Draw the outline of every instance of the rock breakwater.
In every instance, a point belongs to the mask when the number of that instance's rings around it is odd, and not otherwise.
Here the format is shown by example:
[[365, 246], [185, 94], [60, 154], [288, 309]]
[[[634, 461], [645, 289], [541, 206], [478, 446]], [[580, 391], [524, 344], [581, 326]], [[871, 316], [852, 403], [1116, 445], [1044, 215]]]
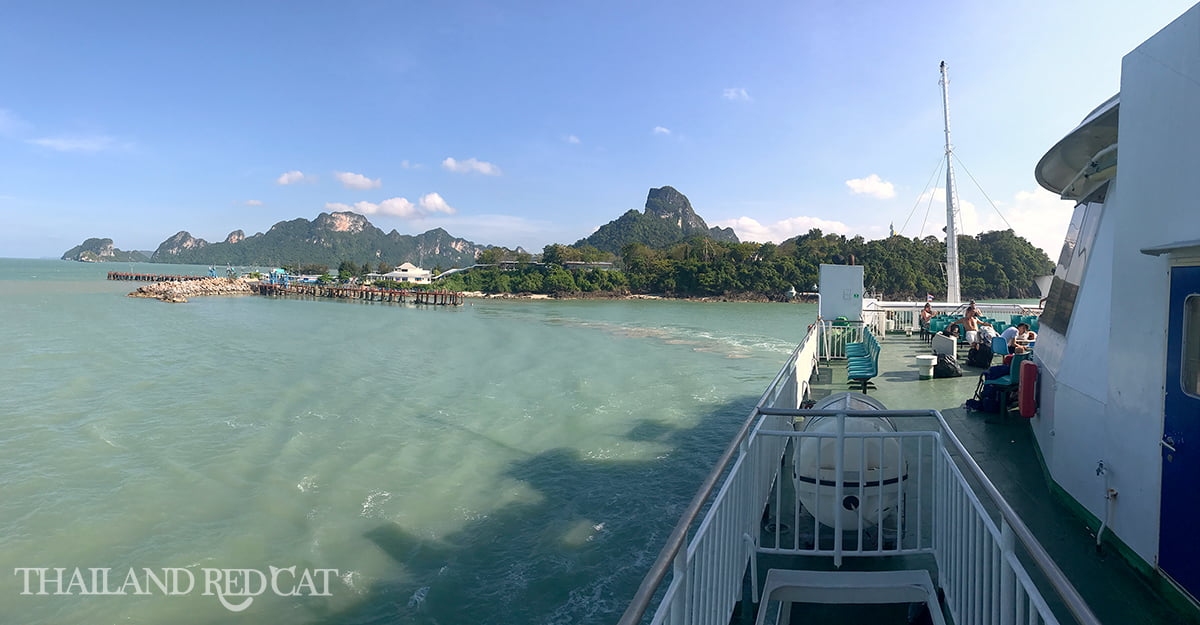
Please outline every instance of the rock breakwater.
[[139, 297], [152, 298], [171, 303], [187, 303], [188, 297], [251, 294], [250, 280], [215, 277], [185, 282], [159, 282], [142, 286], [127, 295], [131, 297]]

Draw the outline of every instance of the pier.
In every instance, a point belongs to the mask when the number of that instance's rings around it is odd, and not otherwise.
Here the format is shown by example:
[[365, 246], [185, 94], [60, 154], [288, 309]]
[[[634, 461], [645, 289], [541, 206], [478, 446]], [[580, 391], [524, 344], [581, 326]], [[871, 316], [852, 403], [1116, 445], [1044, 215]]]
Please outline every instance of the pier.
[[106, 275], [108, 280], [127, 281], [169, 282], [178, 282], [202, 280], [207, 279], [208, 276], [163, 275], [119, 272], [110, 272]]
[[250, 285], [252, 292], [259, 295], [346, 299], [377, 302], [400, 303], [411, 303], [428, 305], [458, 306], [463, 304], [464, 297], [461, 292], [440, 290], [400, 290], [363, 287], [352, 287], [312, 284], [296, 284], [286, 285], [266, 283], [255, 283]]

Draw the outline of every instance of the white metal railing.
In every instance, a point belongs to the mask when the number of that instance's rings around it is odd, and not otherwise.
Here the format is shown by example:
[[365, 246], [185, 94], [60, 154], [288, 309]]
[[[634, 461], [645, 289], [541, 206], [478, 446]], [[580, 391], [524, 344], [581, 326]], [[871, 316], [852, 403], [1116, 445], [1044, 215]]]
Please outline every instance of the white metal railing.
[[694, 623], [700, 625], [726, 625], [740, 594], [747, 564], [753, 552], [755, 536], [763, 505], [779, 472], [778, 458], [782, 455], [787, 439], [751, 436], [738, 457], [686, 550], [676, 555], [673, 567], [673, 578], [652, 623]]
[[[628, 625], [639, 624], [670, 572], [671, 580], [661, 598], [653, 622], [662, 624], [669, 615], [672, 623], [727, 622], [730, 609], [751, 553], [758, 520], [740, 515], [708, 523], [715, 509], [737, 504], [760, 515], [768, 495], [762, 494], [760, 501], [747, 500], [744, 495], [728, 495], [731, 490], [744, 490], [728, 484], [743, 484], [749, 480], [745, 473], [766, 483], [768, 491], [778, 471], [783, 441], [776, 441], [772, 449], [763, 449], [764, 445], [753, 445], [749, 429], [760, 425], [758, 409], [764, 407], [797, 408], [801, 399], [809, 395], [809, 381], [816, 368], [820, 347], [820, 325], [814, 323], [759, 400], [751, 417], [745, 421], [685, 510], [627, 608], [620, 622]], [[687, 544], [688, 535], [707, 506], [703, 532], [697, 527], [691, 543]], [[718, 605], [696, 606], [697, 601], [706, 600], [705, 593], [711, 594]], [[719, 506], [709, 506], [716, 497], [736, 500]], [[718, 572], [698, 566], [699, 561], [716, 562], [712, 567]], [[710, 608], [704, 617], [688, 616], [699, 613], [701, 606]], [[745, 459], [753, 451], [758, 456], [755, 462]], [[723, 550], [723, 556], [709, 555], [715, 549]], [[782, 427], [786, 419], [779, 417], [775, 426]], [[763, 459], [770, 459], [770, 473], [765, 467]], [[710, 533], [713, 539], [701, 540]], [[718, 620], [723, 613], [725, 621]]]
[[[858, 343], [863, 341], [865, 336], [864, 330], [867, 326], [863, 322], [855, 321], [838, 321], [822, 320], [817, 323], [815, 328], [809, 333], [816, 332], [819, 337], [815, 342], [819, 347], [819, 360], [842, 360], [847, 358], [846, 346], [851, 343]], [[872, 330], [878, 338], [879, 333]]]
[[887, 323], [889, 315], [888, 311], [869, 308], [864, 308], [862, 315], [864, 324], [868, 326], [875, 335], [880, 338], [885, 337], [888, 328]]
[[[787, 462], [793, 468], [794, 490], [779, 482], [771, 494], [770, 507], [772, 520], [757, 549], [758, 553], [792, 555], [830, 555], [838, 566], [844, 556], [870, 556], [933, 553], [932, 535], [929, 531], [933, 492], [932, 459], [941, 442], [938, 433], [929, 431], [881, 432], [814, 432], [794, 431], [789, 422], [783, 430], [758, 429], [758, 437], [779, 437], [793, 440]], [[848, 496], [861, 504], [853, 512], [838, 509]], [[890, 455], [894, 458], [890, 466], [870, 467], [871, 462]], [[763, 415], [784, 416], [801, 412], [763, 409]], [[810, 475], [816, 467], [824, 467], [819, 475]], [[840, 458], [835, 455], [839, 449], [843, 451]], [[818, 444], [801, 444], [811, 440]]]
[[[922, 554], [932, 554], [937, 562], [937, 579], [945, 594], [945, 602], [956, 624], [1055, 624], [1059, 622], [1018, 558], [1012, 526], [1002, 517], [997, 526], [944, 445], [939, 431], [846, 432], [843, 424], [836, 433], [757, 429], [753, 434], [758, 438], [779, 437], [793, 440], [790, 457], [791, 466], [836, 466], [828, 477], [817, 480], [826, 491], [802, 507], [802, 496], [793, 496], [788, 510], [781, 510], [786, 501], [783, 482], [777, 482], [771, 500], [775, 514], [757, 550], [758, 554], [830, 556], [838, 567], [843, 558]], [[785, 416], [833, 416], [841, 421], [853, 417], [933, 417], [944, 423], [937, 411], [868, 411], [848, 412], [764, 409], [763, 418]], [[870, 449], [883, 450], [894, 446], [899, 463], [879, 468], [872, 481], [867, 463]], [[862, 504], [849, 514], [844, 506], [833, 515], [833, 525], [818, 520], [829, 513], [821, 507], [835, 506], [849, 497]], [[834, 462], [821, 458], [824, 445], [802, 445], [801, 440], [833, 440]], [[812, 460], [802, 457], [806, 449], [817, 454]], [[795, 482], [799, 492], [802, 475]], [[847, 463], [846, 456], [858, 459]], [[756, 569], [753, 557], [749, 566]]]
[[[876, 300], [867, 303], [864, 309], [864, 317], [886, 312], [886, 319], [893, 321], [891, 330], [919, 330], [919, 313], [924, 308], [924, 303], [881, 301]], [[1040, 313], [1040, 308], [1008, 303], [984, 303], [976, 303], [976, 308], [982, 316], [1004, 319], [1013, 314], [1029, 315]], [[965, 312], [967, 304], [936, 304], [931, 302], [931, 307], [936, 314], [946, 314], [960, 316]], [[881, 327], [886, 328], [886, 320]]]
[[[842, 558], [931, 553], [937, 566], [938, 585], [943, 587], [946, 604], [957, 624], [1058, 624], [1016, 551], [1019, 546], [1080, 625], [1100, 625], [1074, 588], [979, 467], [937, 411], [814, 411], [797, 409], [815, 367], [823, 324], [815, 325], [773, 381], [689, 505], [620, 621], [621, 625], [640, 623], [656, 597], [659, 600], [650, 623], [726, 625], [738, 600], [748, 565], [755, 563], [758, 553], [833, 556], [839, 564]], [[813, 478], [818, 502], [807, 507], [793, 502], [787, 517], [797, 529], [803, 523], [811, 524], [814, 538], [811, 543], [783, 542], [781, 526], [777, 519], [773, 542], [770, 533], [761, 545], [761, 515], [771, 501], [778, 519], [785, 501], [782, 491], [797, 487], [801, 480], [780, 474], [789, 450], [791, 467], [807, 461], [801, 456], [802, 441], [834, 439], [834, 472]], [[828, 502], [842, 502], [848, 492], [867, 502], [865, 488], [878, 487], [883, 496], [894, 486], [897, 503], [885, 514], [883, 502], [859, 505], [849, 520], [837, 514], [832, 529], [815, 521], [821, 513], [822, 488], [833, 488]], [[845, 432], [845, 417], [934, 418], [940, 430], [896, 433]], [[887, 471], [876, 471], [874, 486], [867, 475], [863, 450], [869, 445], [896, 445], [899, 462], [890, 475]], [[792, 429], [795, 417], [836, 416], [840, 425], [836, 433], [798, 432]], [[961, 462], [999, 514], [993, 520], [957, 463]], [[859, 445], [857, 477], [847, 472], [846, 456]], [[755, 595], [757, 594], [757, 566], [749, 566]], [[825, 466], [818, 443], [815, 467]]]
[[[1013, 527], [1005, 516], [1001, 515], [999, 528], [988, 513], [949, 454], [943, 448], [935, 468], [935, 484], [939, 491], [935, 497], [934, 554], [938, 564], [939, 582], [945, 593], [945, 601], [956, 623], [963, 625], [982, 623], [1053, 625], [1059, 622], [1018, 558]], [[1079, 598], [1081, 613], [1075, 615], [1080, 623], [1099, 623]]]

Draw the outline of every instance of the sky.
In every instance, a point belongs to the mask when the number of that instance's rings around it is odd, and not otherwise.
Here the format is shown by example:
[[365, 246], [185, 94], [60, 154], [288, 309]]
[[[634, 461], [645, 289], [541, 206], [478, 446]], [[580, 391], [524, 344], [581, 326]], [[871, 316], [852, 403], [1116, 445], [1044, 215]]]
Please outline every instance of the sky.
[[684, 193], [709, 225], [733, 227], [742, 240], [779, 242], [812, 229], [874, 239], [887, 236], [890, 224], [903, 236], [941, 235], [945, 222], [943, 113], [938, 65], [947, 61], [955, 166], [965, 235], [1009, 227], [1056, 258], [1073, 207], [1037, 186], [1032, 172], [1039, 158], [1096, 106], [1119, 90], [1121, 58], [1190, 7], [1183, 1], [833, 2], [622, 1], [532, 2], [61, 2], [6, 3], [0, 29], [0, 257], [56, 257], [88, 237], [108, 237], [121, 249], [152, 250], [180, 229], [213, 242], [240, 228], [249, 236], [281, 221], [337, 210], [359, 211], [384, 230], [414, 235], [437, 227], [476, 243], [539, 250], [551, 243], [572, 243], [629, 210], [643, 208], [649, 188], [670, 185]]

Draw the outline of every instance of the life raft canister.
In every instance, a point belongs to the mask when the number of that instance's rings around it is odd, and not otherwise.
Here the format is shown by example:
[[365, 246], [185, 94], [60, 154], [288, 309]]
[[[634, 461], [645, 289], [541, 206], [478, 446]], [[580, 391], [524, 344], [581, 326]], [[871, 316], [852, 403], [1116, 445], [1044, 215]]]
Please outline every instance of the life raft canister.
[[1037, 412], [1037, 398], [1038, 366], [1032, 361], [1027, 359], [1020, 364], [1019, 375], [1018, 406], [1020, 415], [1025, 418], [1033, 418]]

